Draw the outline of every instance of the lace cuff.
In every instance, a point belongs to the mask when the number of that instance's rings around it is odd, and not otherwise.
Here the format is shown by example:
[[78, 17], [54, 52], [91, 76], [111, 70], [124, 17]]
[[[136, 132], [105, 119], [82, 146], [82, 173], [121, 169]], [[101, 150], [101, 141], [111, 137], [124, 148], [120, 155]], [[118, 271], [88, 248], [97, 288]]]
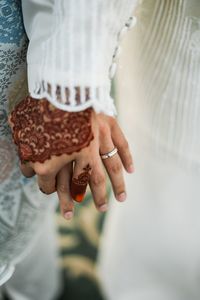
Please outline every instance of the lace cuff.
[[56, 107], [62, 110], [72, 112], [76, 112], [84, 110], [91, 107], [98, 113], [103, 112], [108, 115], [113, 116], [117, 115], [116, 106], [115, 108], [114, 99], [110, 95], [110, 83], [106, 86], [91, 87], [90, 85], [84, 86], [76, 86], [66, 87], [66, 84], [56, 84], [50, 80], [47, 81], [41, 80], [41, 82], [37, 82], [37, 69], [33, 72], [34, 67], [31, 67], [31, 71], [29, 73], [29, 88], [30, 94], [33, 98], [38, 99], [46, 98]]
[[[103, 112], [109, 115], [116, 115], [116, 110], [113, 101], [110, 95], [111, 85], [111, 80], [115, 73], [116, 69], [116, 65], [115, 61], [118, 53], [118, 44], [121, 37], [134, 23], [135, 19], [128, 19], [136, 4], [137, 0], [69, 0], [22, 0], [23, 6], [24, 21], [27, 33], [30, 40], [28, 52], [28, 75], [29, 91], [31, 96], [37, 99], [45, 97], [54, 105], [62, 110], [73, 111], [80, 111], [91, 106], [98, 112]], [[51, 93], [48, 87], [51, 86]]]

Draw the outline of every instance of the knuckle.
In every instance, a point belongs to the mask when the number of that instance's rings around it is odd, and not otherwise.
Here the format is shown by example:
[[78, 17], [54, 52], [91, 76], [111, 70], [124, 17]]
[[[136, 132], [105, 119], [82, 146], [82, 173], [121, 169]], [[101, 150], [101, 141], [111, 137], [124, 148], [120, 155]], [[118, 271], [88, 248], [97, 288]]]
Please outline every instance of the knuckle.
[[132, 164], [133, 164], [133, 160], [131, 155], [129, 154], [127, 158], [126, 157], [126, 162], [128, 166]]
[[129, 148], [129, 144], [127, 140], [124, 140], [124, 146], [125, 150], [128, 150]]
[[129, 149], [129, 145], [127, 141], [128, 140], [124, 140], [119, 143], [119, 148], [123, 149], [123, 151], [127, 151]]
[[43, 177], [48, 175], [50, 174], [50, 170], [49, 166], [45, 165], [38, 165], [34, 168], [37, 175], [38, 173], [38, 175]]
[[63, 184], [59, 184], [57, 187], [57, 191], [61, 193], [67, 193], [68, 191], [67, 186]]
[[125, 189], [125, 188], [124, 184], [120, 184], [116, 186], [115, 185], [115, 190], [116, 194], [119, 194], [124, 193]]
[[110, 166], [110, 170], [113, 174], [117, 174], [121, 172], [122, 170], [122, 165], [119, 163], [115, 163]]
[[102, 137], [106, 135], [107, 135], [108, 131], [108, 127], [106, 123], [105, 122], [101, 122], [99, 125], [99, 130], [100, 134]]
[[105, 176], [100, 174], [94, 174], [91, 178], [91, 183], [95, 186], [99, 186], [104, 185], [106, 180], [105, 181]]
[[105, 204], [106, 202], [107, 204], [107, 200], [106, 195], [105, 196], [100, 198], [101, 199], [96, 199], [96, 206], [99, 207]]
[[109, 118], [109, 122], [112, 129], [116, 124], [116, 119], [115, 118], [110, 116]]

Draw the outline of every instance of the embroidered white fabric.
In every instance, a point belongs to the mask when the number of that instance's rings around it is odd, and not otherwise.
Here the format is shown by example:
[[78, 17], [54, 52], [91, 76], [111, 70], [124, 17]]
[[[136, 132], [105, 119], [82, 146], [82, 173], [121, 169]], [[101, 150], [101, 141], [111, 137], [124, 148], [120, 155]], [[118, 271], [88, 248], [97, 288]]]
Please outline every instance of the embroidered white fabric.
[[133, 12], [138, 0], [39, 0], [22, 0], [25, 27], [30, 41], [27, 60], [28, 62], [28, 75], [29, 91], [32, 97], [39, 99], [45, 97], [54, 105], [61, 109], [71, 111], [79, 111], [91, 106], [98, 112], [103, 112], [109, 115], [115, 115], [116, 112], [113, 100], [110, 95], [111, 84], [111, 80], [115, 73], [116, 69], [116, 65], [115, 60], [117, 56], [118, 44], [124, 33], [135, 24], [135, 19], [129, 17]]

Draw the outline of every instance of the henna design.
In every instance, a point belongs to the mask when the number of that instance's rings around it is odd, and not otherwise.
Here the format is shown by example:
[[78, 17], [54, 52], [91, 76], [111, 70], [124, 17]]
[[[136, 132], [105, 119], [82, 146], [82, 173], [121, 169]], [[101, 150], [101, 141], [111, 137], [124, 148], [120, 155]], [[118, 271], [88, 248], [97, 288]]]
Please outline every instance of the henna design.
[[89, 145], [93, 138], [92, 127], [91, 123], [92, 109], [90, 108], [80, 112], [68, 112], [55, 108], [50, 102], [45, 99], [41, 100], [34, 99], [29, 96], [19, 103], [11, 114], [11, 122], [13, 126], [12, 130], [14, 142], [18, 147], [19, 156], [22, 162], [25, 161], [38, 162], [42, 163], [46, 160], [51, 158], [53, 155], [58, 156], [65, 154], [70, 154], [81, 151], [81, 150]]
[[87, 187], [90, 177], [92, 168], [91, 168], [89, 164], [84, 168], [83, 167], [84, 172], [81, 173], [78, 177], [79, 178], [72, 178], [70, 189], [72, 198], [76, 201], [78, 202], [82, 202], [84, 198]]

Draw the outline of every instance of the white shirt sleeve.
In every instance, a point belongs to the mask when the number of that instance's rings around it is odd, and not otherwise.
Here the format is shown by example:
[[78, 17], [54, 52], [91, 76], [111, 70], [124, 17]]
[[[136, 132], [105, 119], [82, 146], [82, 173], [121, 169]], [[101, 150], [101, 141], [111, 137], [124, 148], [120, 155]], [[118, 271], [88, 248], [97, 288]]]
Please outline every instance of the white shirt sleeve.
[[52, 104], [61, 109], [69, 111], [80, 111], [89, 107], [93, 107], [98, 112], [103, 112], [109, 115], [115, 115], [116, 112], [113, 100], [110, 95], [111, 84], [111, 80], [114, 75], [116, 67], [115, 59], [116, 59], [119, 41], [121, 37], [135, 22], [135, 17], [130, 17], [138, 0], [22, 0], [22, 3], [25, 27], [30, 41], [27, 55], [29, 92], [32, 97], [39, 99], [46, 97]]

